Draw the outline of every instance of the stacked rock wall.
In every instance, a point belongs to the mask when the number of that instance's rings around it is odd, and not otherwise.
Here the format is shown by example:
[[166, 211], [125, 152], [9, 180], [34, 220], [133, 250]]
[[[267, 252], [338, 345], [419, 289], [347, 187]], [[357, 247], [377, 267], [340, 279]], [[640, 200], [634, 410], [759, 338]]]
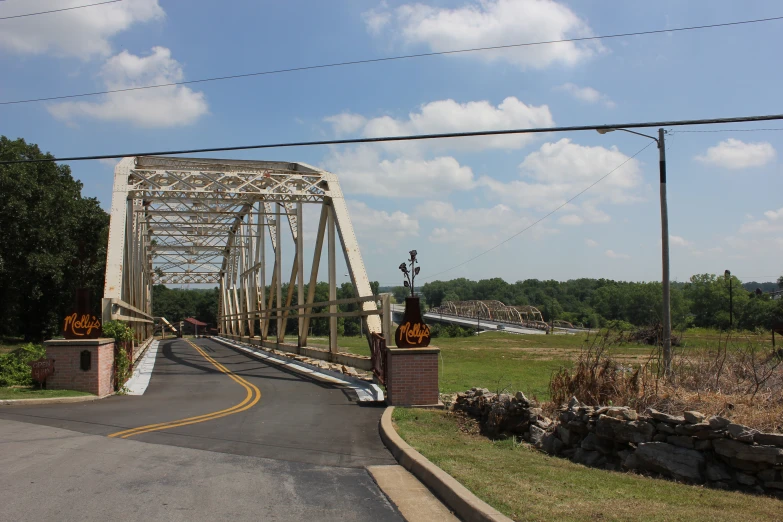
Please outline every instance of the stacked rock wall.
[[721, 417], [708, 417], [698, 412], [686, 412], [681, 416], [675, 416], [648, 409], [642, 414], [625, 407], [592, 407], [581, 404], [575, 397], [559, 411], [556, 419], [547, 418], [539, 406], [519, 392], [515, 395], [490, 393], [487, 389], [474, 388], [467, 392], [457, 394], [452, 408], [478, 419], [485, 434], [492, 436], [509, 434], [521, 437], [542, 451], [589, 466], [618, 471], [631, 470], [644, 473], [654, 473], [683, 482], [706, 485], [710, 487], [776, 495], [783, 498], [783, 434], [766, 434]]

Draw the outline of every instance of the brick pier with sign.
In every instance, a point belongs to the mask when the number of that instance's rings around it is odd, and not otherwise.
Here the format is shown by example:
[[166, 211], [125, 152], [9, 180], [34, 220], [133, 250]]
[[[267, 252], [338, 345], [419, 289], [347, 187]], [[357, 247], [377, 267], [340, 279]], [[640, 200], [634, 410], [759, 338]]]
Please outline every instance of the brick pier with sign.
[[46, 350], [46, 359], [55, 361], [54, 365], [55, 369], [54, 373], [47, 378], [46, 383], [47, 389], [64, 389], [81, 391], [103, 396], [112, 393], [114, 388], [114, 338], [99, 338], [97, 339], [65, 339], [51, 340], [44, 343]]
[[439, 406], [438, 360], [440, 349], [435, 347], [427, 347], [425, 348], [387, 348], [386, 359], [386, 376], [387, 404], [395, 406]]

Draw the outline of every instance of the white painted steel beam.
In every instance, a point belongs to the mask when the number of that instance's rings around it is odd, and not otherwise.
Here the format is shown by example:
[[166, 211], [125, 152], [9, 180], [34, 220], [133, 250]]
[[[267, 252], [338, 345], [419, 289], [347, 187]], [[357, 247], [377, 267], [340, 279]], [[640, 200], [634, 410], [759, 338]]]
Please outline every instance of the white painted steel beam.
[[[141, 317], [140, 313], [151, 315], [152, 284], [215, 284], [219, 286], [219, 327], [226, 334], [267, 338], [270, 320], [276, 320], [278, 342], [284, 342], [285, 318], [297, 313], [298, 345], [306, 347], [311, 309], [264, 314], [266, 310], [290, 305], [295, 295], [298, 304], [313, 303], [323, 244], [327, 238], [330, 300], [336, 299], [336, 244], [338, 236], [357, 297], [370, 297], [372, 292], [337, 175], [300, 163], [190, 158], [138, 157], [123, 159], [116, 165], [104, 297], [104, 317]], [[304, 272], [303, 204], [318, 204], [322, 206], [311, 273], [308, 277]], [[288, 221], [294, 248], [283, 266], [283, 218]], [[367, 332], [382, 332], [379, 314], [363, 314]], [[272, 254], [274, 265], [269, 296], [266, 287], [267, 254]], [[330, 349], [336, 351], [336, 315], [329, 320], [331, 328]], [[364, 311], [377, 311], [376, 302], [371, 299], [358, 303]], [[137, 321], [137, 335], [152, 334], [145, 323]], [[284, 301], [282, 280], [291, 282]], [[331, 305], [330, 313], [338, 313], [336, 305]]]

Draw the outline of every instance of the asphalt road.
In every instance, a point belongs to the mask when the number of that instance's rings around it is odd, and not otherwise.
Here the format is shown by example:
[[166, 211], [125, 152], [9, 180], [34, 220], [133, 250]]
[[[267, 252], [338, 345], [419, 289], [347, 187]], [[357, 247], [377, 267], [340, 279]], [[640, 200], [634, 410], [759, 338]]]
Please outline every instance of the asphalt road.
[[[94, 402], [30, 407], [5, 407], [0, 409], [0, 490], [9, 501], [0, 504], [0, 519], [37, 520], [53, 516], [61, 520], [120, 518], [211, 520], [224, 518], [278, 520], [400, 520], [399, 514], [386, 500], [363, 466], [396, 463], [379, 438], [378, 423], [383, 408], [360, 405], [351, 392], [255, 359], [211, 340], [197, 339], [203, 354], [184, 340], [164, 341], [161, 345], [149, 387], [143, 396], [117, 396]], [[125, 430], [179, 420], [190, 419], [188, 424], [139, 434]], [[116, 516], [123, 505], [130, 509], [127, 517]], [[107, 437], [122, 432], [131, 435], [125, 439]], [[98, 494], [106, 497], [98, 503], [91, 495]], [[236, 375], [232, 379], [220, 367]]]

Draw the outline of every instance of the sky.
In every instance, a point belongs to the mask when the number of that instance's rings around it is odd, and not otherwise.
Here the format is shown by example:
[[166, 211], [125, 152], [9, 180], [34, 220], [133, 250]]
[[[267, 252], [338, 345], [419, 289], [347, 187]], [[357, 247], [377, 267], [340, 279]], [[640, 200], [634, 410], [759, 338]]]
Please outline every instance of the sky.
[[[134, 153], [143, 151], [408, 134], [673, 120], [783, 113], [780, 98], [783, 20], [738, 26], [447, 55], [286, 73], [46, 102], [0, 105], [0, 134], [34, 143], [57, 156]], [[658, 152], [653, 141], [619, 131], [602, 135], [592, 131], [365, 145], [277, 149], [221, 153], [218, 157], [306, 162], [338, 174], [370, 279], [385, 285], [402, 284], [397, 265], [415, 248], [423, 268], [417, 284], [437, 279], [501, 277], [508, 281], [589, 277], [637, 281], [661, 279]], [[381, 57], [672, 28], [783, 16], [779, 1], [663, 0], [658, 2], [517, 0], [405, 1], [331, 0], [327, 2], [125, 0], [111, 4], [0, 21], [0, 101], [11, 101]], [[672, 280], [684, 281], [694, 274], [730, 271], [744, 281], [772, 281], [783, 273], [783, 129], [783, 120], [761, 123], [667, 129], [666, 143]], [[114, 160], [71, 163], [73, 175], [84, 184], [83, 193], [110, 207]], [[0, 17], [94, 3], [83, 0], [6, 0], [0, 3]]]

